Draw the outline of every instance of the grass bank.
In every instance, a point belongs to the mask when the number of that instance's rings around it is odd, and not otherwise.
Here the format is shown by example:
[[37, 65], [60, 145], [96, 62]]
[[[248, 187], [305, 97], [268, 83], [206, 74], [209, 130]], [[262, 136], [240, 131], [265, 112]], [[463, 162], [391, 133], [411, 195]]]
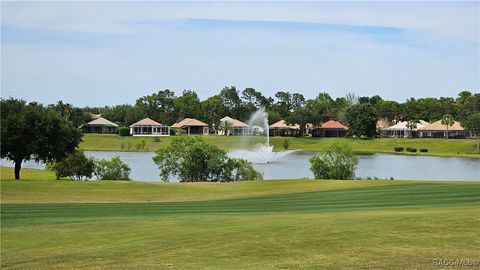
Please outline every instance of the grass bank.
[[[421, 153], [426, 155], [471, 157], [480, 158], [480, 154], [475, 153], [476, 149], [476, 141], [465, 139], [415, 139], [393, 138], [380, 138], [369, 140], [363, 140], [344, 138], [294, 138], [272, 137], [270, 141], [276, 151], [283, 150], [283, 143], [285, 139], [289, 139], [289, 149], [294, 150], [317, 151], [324, 151], [331, 145], [335, 143], [345, 143], [351, 146], [354, 152], [359, 153], [395, 153], [394, 148], [398, 146], [417, 148], [418, 152], [420, 148], [427, 148], [429, 153]], [[85, 134], [79, 148], [84, 150], [97, 151], [155, 151], [170, 144], [172, 137], [161, 137], [159, 141], [155, 141], [153, 137], [121, 137], [117, 135], [109, 135]], [[258, 143], [263, 142], [264, 138], [260, 137], [224, 136], [212, 136], [202, 136], [208, 142], [214, 144], [224, 149], [241, 149], [254, 147]], [[145, 147], [141, 149], [142, 141], [145, 141]], [[402, 154], [410, 154], [407, 151]]]
[[106, 181], [90, 182], [54, 181], [52, 175], [36, 170], [23, 171], [26, 180], [14, 181], [8, 170], [2, 167], [1, 196], [1, 248], [1, 269], [245, 269], [429, 269], [438, 269], [431, 261], [440, 258], [463, 258], [478, 259], [480, 184], [464, 182], [397, 181], [267, 181], [235, 183], [200, 183], [196, 184], [119, 182]]

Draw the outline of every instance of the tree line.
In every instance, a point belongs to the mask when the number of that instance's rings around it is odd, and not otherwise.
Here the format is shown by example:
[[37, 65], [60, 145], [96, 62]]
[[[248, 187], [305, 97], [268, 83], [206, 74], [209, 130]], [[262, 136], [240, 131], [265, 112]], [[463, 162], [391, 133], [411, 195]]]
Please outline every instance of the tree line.
[[296, 123], [303, 127], [307, 123], [318, 124], [330, 120], [335, 120], [345, 123], [347, 122], [347, 112], [350, 107], [357, 105], [367, 104], [371, 106], [377, 120], [381, 119], [387, 122], [414, 120], [412, 121], [424, 120], [430, 122], [438, 120], [448, 113], [457, 121], [463, 122], [471, 115], [480, 111], [480, 93], [474, 93], [467, 91], [461, 91], [456, 98], [451, 97], [408, 99], [402, 103], [384, 99], [378, 95], [370, 97], [363, 96], [358, 97], [350, 93], [343, 97], [334, 98], [326, 92], [320, 92], [314, 99], [307, 99], [300, 93], [284, 91], [278, 91], [273, 98], [266, 96], [253, 88], [246, 88], [240, 92], [235, 86], [223, 88], [219, 93], [204, 100], [200, 100], [197, 93], [193, 90], [184, 90], [182, 94], [178, 96], [169, 89], [163, 90], [138, 98], [133, 105], [128, 104], [100, 107], [88, 107], [80, 108], [61, 102], [50, 106], [63, 117], [72, 122], [74, 126], [78, 126], [91, 120], [91, 114], [100, 114], [104, 117], [122, 126], [128, 126], [143, 118], [148, 117], [166, 125], [170, 125], [186, 117], [195, 118], [217, 127], [221, 124], [220, 119], [227, 115], [245, 122], [252, 113], [260, 107], [264, 107], [268, 113], [270, 123], [283, 119], [290, 123]]

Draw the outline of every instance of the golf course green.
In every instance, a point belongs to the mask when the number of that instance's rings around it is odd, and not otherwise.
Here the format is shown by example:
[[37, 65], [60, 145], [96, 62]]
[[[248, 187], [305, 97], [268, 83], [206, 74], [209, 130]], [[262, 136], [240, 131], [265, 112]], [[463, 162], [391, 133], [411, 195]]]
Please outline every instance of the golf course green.
[[[301, 137], [270, 137], [270, 144], [274, 147], [274, 151], [279, 151], [284, 150], [283, 145], [284, 141], [288, 140], [290, 150], [318, 151], [324, 151], [333, 144], [338, 143], [343, 143], [349, 145], [355, 153], [395, 153], [394, 147], [412, 147], [418, 150], [423, 148], [428, 149], [428, 153], [416, 153], [402, 152], [402, 154], [445, 156], [470, 157], [480, 158], [480, 153], [476, 153], [476, 141], [472, 139], [422, 139], [400, 138], [380, 138], [364, 140], [348, 138], [323, 138]], [[80, 149], [88, 151], [155, 151], [169, 145], [174, 136], [162, 137], [139, 137], [133, 136], [121, 137], [117, 135], [97, 134], [84, 134], [80, 145]], [[265, 138], [260, 136], [228, 136], [211, 135], [202, 137], [205, 141], [227, 150], [234, 149], [244, 149], [253, 147], [259, 143], [265, 143]], [[144, 141], [144, 148], [140, 147]]]
[[368, 269], [440, 269], [432, 263], [436, 259], [478, 259], [480, 231], [480, 184], [468, 182], [398, 181], [359, 181], [289, 180], [227, 183], [154, 183], [119, 181], [76, 182], [55, 179], [51, 173], [29, 169], [22, 169], [22, 180], [14, 181], [11, 168], [1, 167], [1, 269], [8, 269]]

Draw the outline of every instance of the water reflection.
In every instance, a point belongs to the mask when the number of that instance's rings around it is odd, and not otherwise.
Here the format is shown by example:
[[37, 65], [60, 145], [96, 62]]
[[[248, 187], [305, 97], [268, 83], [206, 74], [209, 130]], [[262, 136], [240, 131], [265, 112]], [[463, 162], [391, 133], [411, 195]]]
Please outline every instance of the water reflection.
[[[359, 155], [359, 165], [356, 171], [356, 176], [364, 178], [368, 177], [375, 178], [388, 179], [392, 177], [396, 179], [423, 180], [477, 181], [480, 181], [480, 159], [452, 157], [413, 156], [396, 155], [375, 154], [371, 155]], [[309, 152], [294, 152], [279, 158], [274, 162], [269, 164], [254, 164], [255, 168], [264, 174], [264, 179], [292, 179], [313, 178], [313, 174], [310, 171], [310, 165], [308, 159], [314, 154]], [[116, 155], [120, 156], [121, 160], [130, 165], [132, 171], [130, 177], [136, 180], [153, 181], [160, 181], [159, 171], [152, 159], [155, 153], [149, 152], [114, 152], [88, 151], [85, 154], [97, 158], [105, 158], [109, 159]], [[38, 164], [32, 161], [28, 161], [23, 164], [23, 168], [32, 168], [43, 169], [43, 164]], [[233, 157], [241, 157], [243, 153], [236, 151], [232, 151], [228, 154]], [[5, 160], [1, 160], [1, 166], [13, 166], [13, 164]]]

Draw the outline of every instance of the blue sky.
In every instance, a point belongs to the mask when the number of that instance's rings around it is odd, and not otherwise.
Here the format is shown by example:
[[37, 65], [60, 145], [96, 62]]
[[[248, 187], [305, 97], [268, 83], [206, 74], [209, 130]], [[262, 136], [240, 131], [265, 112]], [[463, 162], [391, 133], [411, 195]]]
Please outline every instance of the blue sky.
[[410, 97], [425, 97], [456, 96], [460, 90], [479, 91], [480, 85], [480, 6], [479, 2], [256, 2], [2, 2], [1, 78], [2, 97], [10, 96], [48, 103], [64, 100], [78, 106], [98, 106], [128, 103], [133, 104], [138, 97], [168, 88], [180, 94], [183, 89], [195, 89], [202, 99], [217, 93], [225, 86], [235, 85], [239, 90], [252, 86], [270, 97], [279, 90], [303, 93], [308, 99], [326, 91], [336, 98], [351, 92], [359, 96], [379, 94], [383, 97], [401, 102]]

